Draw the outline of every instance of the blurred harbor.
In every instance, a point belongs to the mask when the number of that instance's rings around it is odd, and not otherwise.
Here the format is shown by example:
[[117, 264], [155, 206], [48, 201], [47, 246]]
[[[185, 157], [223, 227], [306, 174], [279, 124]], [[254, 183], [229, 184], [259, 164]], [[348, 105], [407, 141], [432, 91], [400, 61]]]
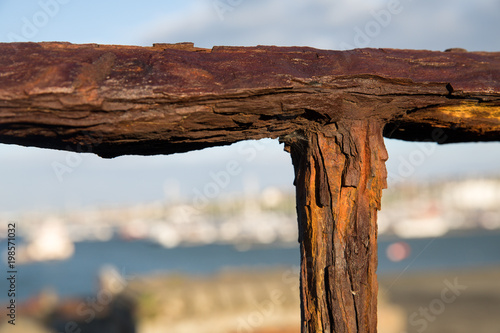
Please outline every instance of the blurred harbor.
[[[83, 332], [99, 333], [117, 332], [126, 333], [187, 332], [214, 333], [285, 333], [300, 332], [298, 248], [261, 248], [240, 252], [228, 245], [207, 245], [200, 247], [182, 247], [170, 249], [145, 244], [141, 241], [126, 242], [120, 239], [121, 247], [114, 242], [82, 242], [77, 245], [73, 260], [30, 264], [19, 267], [19, 290], [31, 294], [19, 300], [17, 326], [5, 324], [0, 327], [1, 333], [64, 333], [68, 325]], [[434, 239], [423, 238], [408, 241], [412, 254], [397, 263], [390, 261], [385, 254], [392, 241], [385, 241], [380, 244], [378, 327], [381, 333], [422, 332], [440, 333], [497, 332], [500, 315], [500, 257], [500, 231], [491, 234], [452, 236]], [[455, 287], [454, 294], [450, 294], [449, 287]], [[440, 301], [446, 291], [446, 302]]]
[[[216, 244], [186, 247], [166, 248], [147, 240], [139, 240], [129, 241], [116, 238], [106, 242], [96, 241], [77, 242], [74, 247], [74, 253], [71, 259], [29, 263], [18, 266], [20, 273], [18, 279], [20, 286], [17, 295], [18, 300], [26, 300], [46, 289], [51, 290], [64, 297], [91, 294], [95, 288], [96, 277], [103, 266], [114, 265], [123, 277], [130, 278], [160, 273], [183, 274], [200, 276], [213, 274], [226, 269], [267, 269], [275, 267], [298, 267], [300, 257], [298, 245], [255, 245], [242, 251], [232, 245]], [[379, 253], [378, 274], [392, 274], [405, 271], [409, 273], [448, 269], [474, 269], [478, 267], [500, 266], [500, 230], [490, 231], [478, 231], [435, 238], [406, 239], [391, 237], [382, 237], [379, 241]], [[7, 295], [0, 293], [0, 302], [7, 300]], [[6, 264], [2, 261], [0, 268], [6, 270]], [[2, 241], [0, 246], [6, 249], [6, 242]]]
[[[27, 212], [15, 215], [18, 225], [18, 232], [25, 242], [18, 255], [18, 261], [25, 262], [64, 259], [71, 257], [74, 252], [74, 243], [85, 241], [108, 241], [114, 238], [129, 240], [141, 239], [150, 241], [166, 248], [182, 246], [199, 246], [211, 244], [231, 244], [242, 250], [256, 245], [275, 244], [291, 245], [297, 243], [297, 227], [294, 194], [269, 186], [261, 191], [254, 190], [252, 195], [227, 197], [219, 200], [204, 201], [199, 198], [184, 200], [174, 196], [161, 201], [125, 206], [87, 207], [71, 211]], [[382, 209], [378, 218], [379, 235], [403, 238], [438, 237], [446, 234], [474, 230], [494, 230], [500, 228], [500, 178], [478, 178], [434, 183], [404, 184], [384, 191]], [[14, 214], [1, 213], [0, 239], [6, 237], [7, 221], [14, 220]]]
[[[0, 326], [0, 332], [24, 332], [37, 333], [64, 332], [67, 323], [73, 323], [84, 332], [163, 332], [167, 326], [170, 332], [261, 332], [299, 332], [299, 256], [294, 195], [272, 187], [241, 198], [236, 196], [217, 201], [183, 200], [170, 197], [164, 201], [127, 206], [87, 207], [72, 211], [28, 212], [17, 215], [18, 239], [18, 327]], [[470, 332], [471, 313], [481, 320], [481, 331], [496, 333], [500, 308], [500, 178], [477, 178], [466, 180], [400, 185], [384, 192], [383, 209], [379, 214], [379, 331], [387, 333], [418, 332], [425, 326], [425, 332]], [[456, 302], [446, 304], [446, 313], [424, 321], [420, 310], [433, 304], [451, 282], [466, 288]], [[1, 230], [0, 248], [6, 249], [5, 230]], [[13, 218], [4, 212], [1, 216], [3, 227]], [[0, 294], [0, 304], [8, 301], [6, 295]], [[2, 260], [1, 267], [6, 271], [6, 263]]]

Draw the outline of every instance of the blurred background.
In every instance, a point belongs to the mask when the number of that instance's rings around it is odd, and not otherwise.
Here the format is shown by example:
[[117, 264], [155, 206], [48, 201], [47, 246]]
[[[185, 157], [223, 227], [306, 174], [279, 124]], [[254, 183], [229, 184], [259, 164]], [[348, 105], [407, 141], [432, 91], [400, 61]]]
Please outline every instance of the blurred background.
[[[276, 140], [259, 140], [182, 154], [146, 157], [126, 156], [108, 160], [92, 155], [0, 144], [0, 269], [7, 275], [7, 223], [16, 223], [18, 276], [17, 283], [18, 314], [15, 327], [7, 324], [4, 314], [0, 323], [1, 332], [115, 332], [299, 332], [298, 251], [292, 164], [289, 155]], [[500, 51], [500, 1], [496, 0], [413, 0], [331, 1], [325, 0], [205, 0], [159, 1], [0, 0], [0, 42], [29, 41], [68, 41], [74, 43], [127, 44], [149, 46], [153, 43], [194, 42], [196, 46], [210, 48], [215, 45], [252, 45], [307, 46], [326, 49], [373, 47], [443, 50], [457, 46], [472, 51]], [[500, 143], [479, 143], [443, 145], [385, 140], [388, 151], [389, 189], [385, 190], [379, 221], [379, 332], [500, 332]], [[8, 280], [1, 278], [0, 303], [7, 304]], [[238, 165], [236, 176], [227, 172], [228, 163]]]

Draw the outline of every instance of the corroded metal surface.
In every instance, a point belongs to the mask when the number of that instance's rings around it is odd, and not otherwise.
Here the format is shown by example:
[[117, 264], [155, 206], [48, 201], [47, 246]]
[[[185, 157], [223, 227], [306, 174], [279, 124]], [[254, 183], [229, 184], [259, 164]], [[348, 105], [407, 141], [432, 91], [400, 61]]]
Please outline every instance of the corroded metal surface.
[[434, 140], [433, 129], [443, 128], [442, 142], [500, 140], [500, 53], [441, 52], [382, 49], [361, 49], [349, 51], [330, 51], [301, 47], [215, 47], [211, 49], [196, 48], [191, 44], [157, 44], [153, 47], [98, 45], [75, 45], [67, 43], [21, 43], [17, 44], [0, 44], [0, 142], [13, 143], [60, 149], [84, 149], [108, 157], [126, 154], [165, 154], [227, 144], [246, 139], [273, 138], [343, 119], [375, 119], [387, 124], [383, 135], [408, 140]]
[[382, 189], [386, 187], [386, 171], [384, 162], [388, 159], [382, 136], [382, 123], [365, 120], [357, 120], [324, 126], [320, 132], [305, 133], [288, 139], [287, 148], [291, 154], [296, 173], [297, 205], [301, 251], [301, 268], [302, 332], [376, 332], [377, 324], [377, 295], [378, 285], [376, 276], [377, 262], [377, 212], [380, 208]]
[[330, 51], [293, 47], [215, 47], [211, 50], [198, 48], [190, 43], [174, 44], [156, 44], [152, 47], [89, 45], [74, 45], [66, 43], [0, 44], [0, 142], [91, 152], [107, 157], [129, 154], [166, 154], [228, 144], [245, 139], [280, 138], [291, 153], [296, 173], [297, 203], [301, 248], [301, 303], [303, 332], [376, 332], [377, 267], [376, 218], [386, 177], [384, 162], [387, 158], [382, 135], [408, 140], [447, 142], [500, 140], [500, 53], [444, 52], [380, 49], [361, 49], [350, 51]]

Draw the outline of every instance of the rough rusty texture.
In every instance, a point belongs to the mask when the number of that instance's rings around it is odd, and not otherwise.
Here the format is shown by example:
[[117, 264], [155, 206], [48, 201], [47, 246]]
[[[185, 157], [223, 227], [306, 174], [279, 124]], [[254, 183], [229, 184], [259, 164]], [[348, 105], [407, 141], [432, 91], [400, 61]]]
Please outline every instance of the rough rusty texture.
[[174, 44], [156, 44], [152, 47], [89, 45], [74, 45], [66, 43], [0, 44], [0, 142], [79, 151], [90, 151], [105, 157], [129, 154], [166, 154], [228, 144], [245, 139], [280, 138], [291, 153], [296, 172], [297, 200], [302, 261], [301, 288], [303, 332], [376, 332], [377, 258], [377, 237], [376, 216], [386, 176], [384, 162], [387, 158], [382, 136], [413, 140], [452, 142], [500, 140], [500, 53], [472, 53], [455, 50], [444, 52], [380, 49], [361, 49], [349, 51], [331, 51], [293, 47], [215, 47], [211, 50], [198, 48], [190, 43]]
[[382, 189], [386, 187], [386, 174], [385, 163], [387, 156], [382, 135], [382, 123], [363, 120], [356, 120], [327, 125], [314, 132], [306, 132], [286, 139], [287, 148], [291, 154], [296, 173], [297, 205], [301, 251], [301, 288], [302, 332], [376, 332], [377, 322], [376, 306], [378, 285], [376, 277], [377, 259], [377, 212], [380, 208]]
[[0, 45], [0, 142], [60, 149], [92, 151], [106, 158], [126, 154], [166, 154], [228, 144], [245, 139], [274, 138], [344, 119], [376, 119], [385, 123], [384, 136], [407, 140], [437, 140], [432, 133], [435, 128], [443, 128], [442, 142], [499, 140], [500, 136], [500, 53], [439, 52], [384, 49], [361, 49], [349, 51], [330, 51], [301, 47], [215, 47], [211, 49], [196, 48], [190, 43], [172, 45], [156, 43], [154, 47], [91, 45], [75, 45], [67, 43], [13, 43]]

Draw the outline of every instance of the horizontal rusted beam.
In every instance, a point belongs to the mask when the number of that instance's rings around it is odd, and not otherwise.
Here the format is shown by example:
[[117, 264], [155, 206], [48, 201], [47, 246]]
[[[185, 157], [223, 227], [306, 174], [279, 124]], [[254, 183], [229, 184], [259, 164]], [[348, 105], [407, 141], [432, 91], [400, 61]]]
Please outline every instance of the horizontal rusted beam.
[[384, 49], [360, 49], [349, 51], [331, 51], [302, 47], [215, 47], [211, 49], [196, 48], [191, 44], [156, 44], [152, 47], [97, 45], [77, 45], [66, 43], [0, 43], [0, 142], [59, 149], [91, 151], [105, 157], [127, 154], [167, 154], [232, 143], [240, 140], [283, 137], [342, 120], [372, 119], [385, 124], [384, 135], [405, 140], [421, 140], [451, 142], [500, 140], [500, 53], [472, 52], [442, 52]]

